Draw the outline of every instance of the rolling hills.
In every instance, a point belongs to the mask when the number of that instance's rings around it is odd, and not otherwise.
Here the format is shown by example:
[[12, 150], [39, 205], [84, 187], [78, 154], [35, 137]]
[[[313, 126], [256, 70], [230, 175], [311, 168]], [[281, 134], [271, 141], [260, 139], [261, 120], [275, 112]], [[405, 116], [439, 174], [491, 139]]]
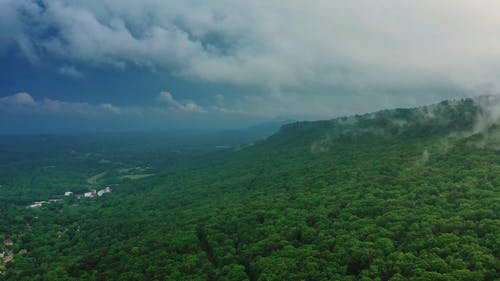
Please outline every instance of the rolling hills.
[[158, 170], [156, 175], [136, 180], [121, 180], [113, 193], [98, 200], [82, 200], [66, 199], [64, 203], [33, 210], [12, 207], [7, 222], [15, 227], [3, 236], [14, 237], [15, 244], [9, 248], [14, 254], [25, 248], [26, 253], [17, 255], [5, 267], [3, 278], [9, 280], [373, 280], [500, 280], [500, 129], [496, 124], [492, 96], [446, 102], [420, 108], [385, 110], [373, 113], [312, 122], [296, 122], [282, 126], [279, 132], [250, 146], [236, 147], [184, 158]]

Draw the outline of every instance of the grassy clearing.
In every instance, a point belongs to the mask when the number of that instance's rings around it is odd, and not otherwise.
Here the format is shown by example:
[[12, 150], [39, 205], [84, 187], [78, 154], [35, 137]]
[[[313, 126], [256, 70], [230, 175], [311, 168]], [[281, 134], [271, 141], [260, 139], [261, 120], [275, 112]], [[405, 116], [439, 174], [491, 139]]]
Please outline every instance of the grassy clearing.
[[135, 174], [125, 175], [120, 178], [122, 178], [134, 180], [140, 179], [148, 177], [155, 175], [150, 173], [151, 174]]
[[92, 184], [96, 183], [100, 178], [104, 177], [107, 173], [108, 172], [102, 172], [87, 179], [87, 183]]

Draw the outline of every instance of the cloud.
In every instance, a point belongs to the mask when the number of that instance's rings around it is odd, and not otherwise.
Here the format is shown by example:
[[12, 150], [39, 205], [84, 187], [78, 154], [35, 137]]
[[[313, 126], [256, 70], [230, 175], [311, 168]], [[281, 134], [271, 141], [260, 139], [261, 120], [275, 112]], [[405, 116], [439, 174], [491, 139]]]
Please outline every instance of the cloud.
[[155, 115], [160, 116], [166, 116], [172, 113], [207, 113], [208, 111], [191, 100], [186, 100], [182, 102], [178, 101], [168, 92], [161, 92], [159, 96], [159, 100], [169, 105], [172, 108], [168, 109], [158, 106], [147, 107], [135, 106], [126, 106], [120, 107], [110, 103], [93, 104], [86, 102], [72, 102], [59, 100], [55, 99], [45, 98], [37, 100], [28, 93], [22, 92], [0, 98], [0, 113], [21, 114], [55, 115], [68, 116], [72, 115], [87, 116], [113, 115], [134, 116], [151, 116]]
[[51, 99], [47, 98], [37, 101], [30, 94], [23, 92], [0, 98], [0, 113], [21, 114], [53, 115], [60, 115], [69, 116], [73, 115], [86, 116], [95, 116], [112, 113], [113, 114], [120, 114], [121, 109], [113, 105], [108, 103], [97, 105], [90, 104], [85, 102], [70, 102]]
[[[388, 82], [395, 84], [412, 84], [437, 77], [468, 85], [490, 83], [496, 75], [496, 61], [500, 59], [499, 42], [495, 27], [500, 21], [494, 12], [500, 7], [497, 1], [489, 0], [480, 5], [466, 0], [454, 0], [403, 2], [394, 0], [372, 1], [362, 0], [348, 1], [288, 1], [286, 6], [280, 1], [231, 1], [221, 0], [202, 3], [189, 1], [116, 1], [111, 0], [79, 1], [60, 0], [35, 2], [24, 0], [3, 0], [0, 5], [6, 16], [5, 21], [15, 27], [13, 31], [5, 30], [5, 37], [15, 38], [25, 54], [31, 58], [36, 50], [41, 50], [67, 58], [98, 63], [130, 63], [168, 68], [178, 73], [211, 81], [241, 84], [264, 84], [270, 87], [294, 86], [306, 83], [379, 85]], [[58, 32], [50, 34], [50, 29]]]
[[36, 28], [31, 31], [31, 27], [38, 24], [38, 18], [31, 19], [29, 15], [36, 15], [40, 13], [41, 7], [36, 2], [27, 0], [0, 0], [0, 53], [9, 49], [10, 47], [15, 46], [23, 53], [27, 60], [34, 64], [39, 63], [39, 52], [40, 52], [36, 37], [38, 32], [41, 32]]
[[67, 76], [75, 78], [84, 78], [84, 74], [76, 69], [75, 66], [71, 65], [64, 65], [60, 67], [58, 71], [61, 75]]
[[182, 111], [191, 112], [204, 113], [207, 111], [198, 105], [193, 101], [191, 100], [187, 100], [183, 103], [180, 102], [174, 99], [171, 93], [164, 91], [160, 93], [159, 97], [160, 101], [164, 102], [168, 104], [173, 108]]
[[115, 113], [117, 114], [121, 112], [120, 108], [117, 107], [109, 103], [104, 103], [106, 104], [100, 104], [99, 107], [104, 110], [110, 112]]
[[48, 98], [35, 98], [28, 93], [19, 93], [0, 98], [0, 132], [50, 132], [59, 131], [63, 132], [76, 131], [114, 130], [177, 129], [182, 127], [199, 130], [238, 128], [254, 125], [260, 122], [264, 122], [266, 119], [238, 108], [208, 106], [203, 108], [192, 101], [178, 101], [169, 92], [162, 92], [158, 98], [162, 103], [157, 102], [150, 106], [133, 106], [127, 105], [119, 106], [109, 103], [95, 103], [68, 101]]
[[36, 106], [36, 103], [37, 104], [33, 98], [30, 94], [23, 92], [18, 93], [13, 95], [0, 98], [0, 105], [9, 106], [7, 107], [15, 106], [13, 107], [20, 106]]
[[224, 104], [225, 97], [221, 94], [217, 94], [215, 97], [216, 103], [219, 106], [223, 106]]
[[[158, 1], [74, 0], [0, 0], [0, 52], [15, 45], [31, 61], [43, 60], [45, 56], [55, 56], [58, 60], [69, 61], [76, 65], [89, 64], [124, 68], [132, 64], [147, 68], [159, 69], [185, 78], [259, 89], [253, 96], [241, 95], [235, 106], [236, 110], [250, 111], [255, 110], [267, 115], [314, 113], [327, 116], [372, 110], [376, 108], [394, 106], [410, 106], [474, 92], [481, 94], [500, 92], [498, 60], [500, 62], [500, 41], [497, 28], [500, 24], [496, 11], [500, 8], [499, 1], [487, 0], [481, 3], [466, 0], [410, 1], [389, 0], [317, 1], [290, 0], [284, 5], [282, 1], [274, 0], [267, 1], [219, 0], [202, 2], [181, 0]], [[193, 101], [182, 103], [166, 98], [166, 102], [178, 110], [194, 112], [204, 110]], [[79, 75], [75, 66], [71, 65], [61, 73]]]

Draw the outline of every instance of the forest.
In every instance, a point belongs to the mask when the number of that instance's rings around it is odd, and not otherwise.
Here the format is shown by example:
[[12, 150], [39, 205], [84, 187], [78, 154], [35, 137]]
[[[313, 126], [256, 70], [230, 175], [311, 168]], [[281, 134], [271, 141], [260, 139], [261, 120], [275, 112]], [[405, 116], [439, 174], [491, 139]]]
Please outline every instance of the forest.
[[[417, 108], [388, 110], [321, 121], [288, 123], [272, 136], [256, 141], [234, 141], [220, 149], [221, 140], [175, 140], [168, 136], [45, 136], [4, 139], [0, 143], [0, 238], [5, 256], [0, 262], [0, 280], [344, 280], [374, 281], [425, 280], [500, 280], [500, 128], [493, 122], [480, 127], [488, 113], [473, 99], [463, 99]], [[114, 191], [101, 197], [77, 199], [73, 196], [61, 196], [67, 191], [82, 192], [111, 185]], [[36, 208], [26, 208], [31, 202], [57, 198], [63, 201]]]

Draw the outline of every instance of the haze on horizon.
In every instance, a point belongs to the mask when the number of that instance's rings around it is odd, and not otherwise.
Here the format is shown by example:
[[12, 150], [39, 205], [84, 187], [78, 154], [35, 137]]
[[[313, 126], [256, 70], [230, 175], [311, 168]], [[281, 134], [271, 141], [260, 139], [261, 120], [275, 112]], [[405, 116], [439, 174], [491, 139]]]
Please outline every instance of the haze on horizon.
[[0, 133], [149, 130], [187, 130], [240, 128], [275, 119], [323, 119], [396, 107], [409, 107], [433, 103], [446, 99], [497, 93], [499, 89], [500, 31], [499, 2], [491, 0], [477, 2], [461, 0], [419, 1], [369, 0], [339, 1], [195, 1], [37, 0], [0, 0]]

